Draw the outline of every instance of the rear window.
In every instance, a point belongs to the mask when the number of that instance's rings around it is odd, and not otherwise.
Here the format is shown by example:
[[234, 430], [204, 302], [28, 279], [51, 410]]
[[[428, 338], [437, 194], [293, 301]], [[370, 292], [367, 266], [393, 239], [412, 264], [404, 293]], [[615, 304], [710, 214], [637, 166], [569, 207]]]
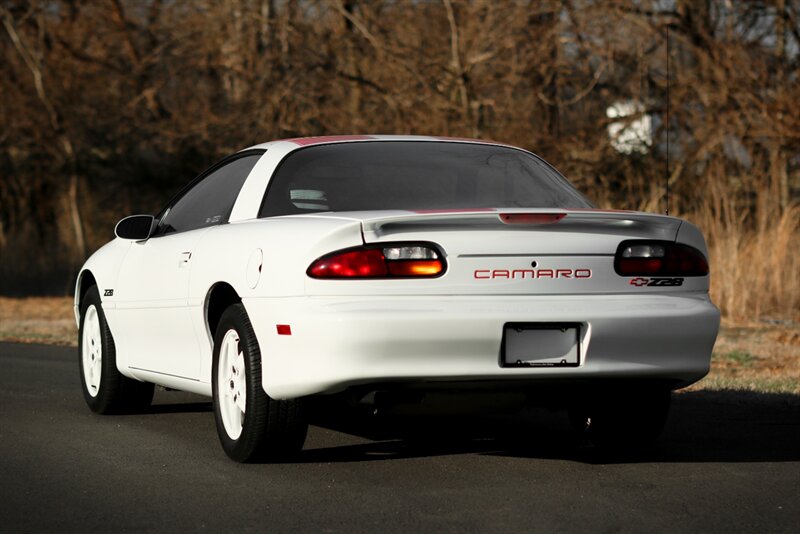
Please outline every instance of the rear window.
[[433, 210], [487, 208], [587, 208], [593, 206], [559, 174], [543, 161], [517, 149], [487, 145], [445, 142], [380, 141], [334, 144], [309, 147], [293, 152], [280, 165], [271, 181], [259, 214], [263, 217], [329, 211], [398, 210]]

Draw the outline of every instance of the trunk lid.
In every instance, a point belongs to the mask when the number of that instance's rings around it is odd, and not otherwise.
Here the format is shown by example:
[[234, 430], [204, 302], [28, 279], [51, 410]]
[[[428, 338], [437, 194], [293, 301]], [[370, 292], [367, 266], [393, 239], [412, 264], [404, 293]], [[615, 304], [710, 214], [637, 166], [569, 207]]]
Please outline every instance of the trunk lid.
[[[413, 242], [433, 242], [443, 252], [447, 265], [445, 275], [434, 279], [401, 279], [344, 281], [348, 294], [426, 294], [465, 295], [526, 295], [661, 292], [683, 290], [707, 290], [707, 277], [688, 278], [681, 287], [642, 287], [632, 282], [632, 277], [620, 277], [614, 270], [614, 256], [621, 241], [632, 239], [675, 241], [682, 223], [680, 219], [653, 214], [623, 211], [543, 209], [520, 209], [410, 212], [396, 211], [337, 213], [336, 217], [351, 217], [361, 221], [364, 243], [369, 244]], [[343, 289], [339, 287], [333, 291], [340, 294]]]

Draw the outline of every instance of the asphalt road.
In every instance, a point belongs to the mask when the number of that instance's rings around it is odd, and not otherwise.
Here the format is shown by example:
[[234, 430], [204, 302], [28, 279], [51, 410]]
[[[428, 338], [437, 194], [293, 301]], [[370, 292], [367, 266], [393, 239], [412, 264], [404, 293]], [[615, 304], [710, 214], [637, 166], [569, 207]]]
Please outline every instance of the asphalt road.
[[605, 459], [573, 436], [563, 415], [534, 411], [502, 418], [450, 419], [438, 421], [439, 432], [427, 442], [399, 440], [390, 427], [369, 419], [312, 426], [304, 451], [294, 464], [237, 465], [226, 458], [218, 443], [209, 401], [192, 395], [159, 391], [150, 413], [122, 416], [98, 416], [87, 410], [79, 390], [76, 349], [33, 345], [0, 344], [0, 532], [91, 529], [132, 531], [149, 530], [193, 531], [346, 532], [697, 531], [800, 532], [800, 398], [775, 395], [688, 393], [677, 396], [664, 437], [652, 451], [638, 457]]

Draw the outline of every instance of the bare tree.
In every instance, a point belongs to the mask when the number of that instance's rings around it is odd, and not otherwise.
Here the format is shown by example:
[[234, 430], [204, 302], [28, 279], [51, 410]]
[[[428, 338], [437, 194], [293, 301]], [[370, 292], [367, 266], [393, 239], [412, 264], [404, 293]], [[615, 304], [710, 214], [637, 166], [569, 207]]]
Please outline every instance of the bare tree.
[[[663, 211], [665, 181], [669, 180], [673, 210], [710, 226], [712, 246], [745, 250], [750, 242], [765, 247], [778, 228], [791, 228], [800, 190], [800, 4], [795, 0], [765, 0], [758, 2], [625, 0], [442, 0], [423, 2], [384, 0], [199, 0], [184, 3], [155, 0], [4, 0], [0, 6], [0, 92], [0, 291], [17, 290], [24, 280], [44, 292], [62, 289], [83, 257], [108, 238], [115, 218], [127, 210], [157, 210], [164, 198], [221, 155], [270, 138], [339, 133], [406, 133], [485, 137], [528, 147], [544, 155], [600, 205]], [[614, 133], [644, 122], [650, 125], [639, 149], [625, 151]], [[761, 309], [784, 309], [775, 297]], [[796, 266], [797, 253], [780, 260]], [[787, 277], [769, 287], [792, 285]], [[623, 118], [609, 109], [630, 109]], [[49, 287], [34, 280], [59, 280]]]

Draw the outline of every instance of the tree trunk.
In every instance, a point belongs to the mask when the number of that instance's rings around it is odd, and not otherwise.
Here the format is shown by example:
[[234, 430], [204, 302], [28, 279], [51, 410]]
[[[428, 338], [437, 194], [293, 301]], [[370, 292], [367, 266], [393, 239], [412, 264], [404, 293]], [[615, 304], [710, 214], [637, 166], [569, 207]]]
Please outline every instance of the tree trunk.
[[69, 177], [67, 203], [70, 218], [73, 229], [75, 241], [75, 247], [74, 251], [76, 262], [83, 262], [86, 257], [86, 245], [84, 229], [79, 200], [79, 178], [76, 168], [76, 162], [72, 144], [66, 136], [61, 135], [61, 144], [66, 157], [69, 170]]

